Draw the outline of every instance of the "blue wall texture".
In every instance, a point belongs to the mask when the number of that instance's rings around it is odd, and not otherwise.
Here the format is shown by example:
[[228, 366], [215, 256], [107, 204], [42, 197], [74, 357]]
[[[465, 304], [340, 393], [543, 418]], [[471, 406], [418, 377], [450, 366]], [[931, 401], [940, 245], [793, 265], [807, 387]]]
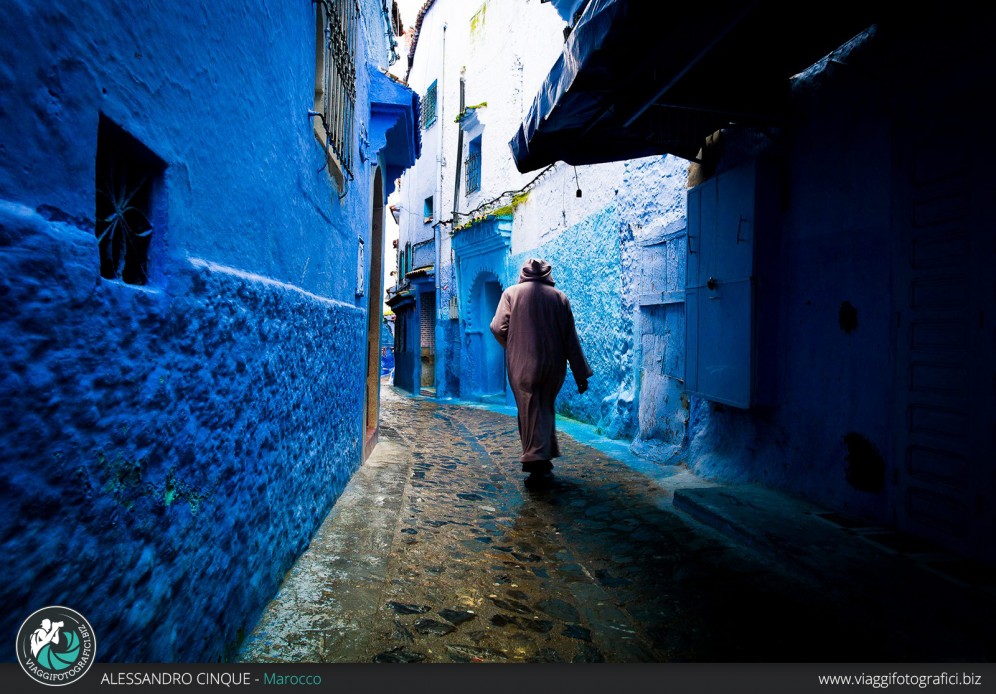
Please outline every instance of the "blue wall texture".
[[[769, 325], [773, 332], [757, 336], [766, 346], [755, 355], [759, 369], [774, 374], [775, 390], [772, 407], [748, 410], [703, 404], [692, 412], [690, 461], [698, 472], [728, 479], [760, 482], [801, 494], [832, 507], [884, 521], [884, 492], [873, 494], [856, 490], [845, 483], [845, 434], [858, 432], [882, 452], [889, 450], [891, 391], [890, 375], [894, 362], [890, 268], [891, 198], [887, 190], [891, 176], [891, 145], [884, 103], [867, 82], [842, 75], [831, 81], [824, 76], [799, 103], [807, 115], [783, 148], [783, 164], [768, 175], [784, 177], [778, 224], [781, 238], [773, 249], [775, 271], [763, 280], [774, 284], [776, 324]], [[845, 301], [857, 308], [860, 326], [850, 332], [841, 328], [839, 313]], [[731, 154], [738, 146], [728, 138]]]
[[[227, 656], [255, 619], [362, 459], [363, 366], [347, 356], [364, 352], [368, 293], [359, 291], [357, 248], [371, 248], [371, 193], [379, 154], [360, 147], [371, 139], [370, 83], [386, 59], [386, 23], [378, 3], [360, 3], [353, 176], [340, 196], [307, 113], [314, 101], [316, 18], [313, 2], [261, 3], [241, 12], [224, 3], [195, 2], [180, 13], [172, 3], [106, 0], [90, 3], [11, 1], [0, 17], [0, 163], [0, 376], [2, 380], [0, 486], [0, 605], [0, 637], [11, 639], [30, 612], [53, 603], [79, 609], [95, 627], [101, 661], [210, 661]], [[98, 122], [115, 123], [160, 160], [147, 285], [138, 286], [101, 278], [95, 223]]]
[[681, 454], [686, 443], [690, 401], [684, 392], [685, 360], [685, 311], [686, 261], [688, 245], [684, 219], [676, 220], [653, 234], [648, 234], [628, 245], [630, 265], [634, 267], [633, 293], [638, 304], [636, 331], [637, 398], [638, 431], [632, 448], [642, 456], [662, 462], [672, 462]]
[[[458, 231], [452, 239], [456, 262], [444, 262], [441, 277], [442, 304], [457, 297], [461, 320], [444, 320], [438, 333], [443, 390], [439, 396], [477, 399], [481, 393], [489, 334], [478, 334], [482, 323], [479, 290], [484, 279], [496, 276], [503, 289], [517, 282], [523, 262], [533, 256], [552, 263], [555, 283], [570, 299], [582, 345], [594, 373], [585, 395], [578, 395], [573, 379], [568, 377], [556, 403], [559, 414], [596, 425], [599, 433], [614, 438], [636, 440], [642, 454], [658, 459], [668, 458], [673, 447], [684, 443], [689, 403], [679, 395], [682, 355], [678, 349], [683, 335], [684, 194], [688, 166], [673, 157], [650, 157], [629, 162], [618, 168], [587, 171], [591, 180], [612, 188], [614, 194], [593, 205], [586, 200], [575, 204], [590, 210], [579, 222], [541, 234], [547, 241], [510, 255], [509, 247], [526, 233], [521, 228], [524, 210], [550, 204], [550, 192], [539, 187], [510, 215], [490, 216]], [[662, 284], [667, 277], [667, 286], [676, 296], [673, 305], [655, 312], [640, 299], [654, 282]], [[649, 363], [663, 380], [663, 369], [679, 379], [649, 390], [647, 400], [639, 392]], [[658, 329], [673, 331], [672, 342], [643, 339]], [[663, 430], [657, 421], [668, 424], [667, 450], [646, 441], [661, 439]], [[652, 283], [648, 268], [655, 261]], [[658, 245], [667, 252], [653, 254]], [[506, 403], [515, 404], [509, 391]]]
[[634, 432], [632, 401], [620, 405], [617, 389], [628, 377], [626, 356], [632, 349], [633, 316], [623, 291], [620, 234], [620, 223], [615, 207], [610, 205], [563, 232], [552, 241], [526, 253], [512, 256], [503, 286], [515, 284], [524, 261], [531, 257], [541, 258], [551, 264], [555, 286], [566, 294], [570, 301], [583, 351], [594, 373], [589, 382], [589, 392], [579, 396], [572, 375], [568, 376], [557, 400], [557, 412], [572, 418], [598, 424], [611, 437]]
[[[582, 345], [594, 373], [587, 393], [580, 395], [569, 377], [557, 400], [558, 413], [592, 424], [606, 437], [631, 440], [641, 454], [654, 459], [668, 459], [673, 448], [685, 442], [685, 423], [688, 418], [688, 402], [680, 395], [680, 380], [665, 378], [665, 374], [681, 378], [683, 366], [682, 342], [684, 330], [683, 306], [685, 243], [683, 235], [685, 164], [671, 157], [652, 157], [627, 162], [612, 201], [556, 235], [551, 241], [508, 258], [503, 282], [516, 283], [520, 266], [528, 257], [540, 257], [552, 264], [555, 283], [570, 299]], [[648, 292], [656, 292], [658, 303], [665, 289], [674, 294], [672, 305], [646, 305]], [[543, 202], [535, 192], [526, 205]]]
[[362, 366], [349, 359], [329, 360], [329, 347], [346, 354], [361, 351], [361, 310], [200, 260], [176, 274], [170, 293], [94, 279], [95, 252], [92, 234], [5, 203], [0, 209], [0, 292], [4, 297], [0, 317], [4, 364], [2, 423], [4, 452], [0, 508], [5, 523], [0, 543], [5, 559], [0, 593], [5, 628], [13, 635], [23, 617], [12, 606], [71, 604], [95, 625], [102, 658], [165, 661], [223, 656], [247, 618], [268, 600], [287, 566], [306, 545], [311, 532], [360, 461], [362, 391], [342, 386], [362, 380]]

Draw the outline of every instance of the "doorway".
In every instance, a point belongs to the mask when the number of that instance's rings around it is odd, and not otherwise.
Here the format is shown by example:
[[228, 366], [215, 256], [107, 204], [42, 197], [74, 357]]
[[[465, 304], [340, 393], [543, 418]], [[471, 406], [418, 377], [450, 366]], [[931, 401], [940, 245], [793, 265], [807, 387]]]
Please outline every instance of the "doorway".
[[504, 357], [504, 350], [490, 332], [490, 323], [496, 312], [502, 293], [502, 286], [495, 275], [488, 272], [480, 274], [474, 284], [471, 294], [471, 314], [466, 328], [470, 366], [470, 396], [482, 401], [504, 403], [506, 390], [505, 385], [506, 381]]
[[380, 353], [381, 335], [384, 307], [383, 269], [384, 231], [384, 221], [385, 207], [381, 171], [378, 167], [374, 174], [374, 188], [369, 261], [370, 265], [368, 302], [364, 424], [364, 460], [369, 456], [377, 442], [379, 411], [380, 377]]
[[435, 396], [435, 330], [436, 304], [434, 291], [420, 292], [419, 299], [419, 314], [421, 362], [420, 377], [420, 393], [429, 396]]

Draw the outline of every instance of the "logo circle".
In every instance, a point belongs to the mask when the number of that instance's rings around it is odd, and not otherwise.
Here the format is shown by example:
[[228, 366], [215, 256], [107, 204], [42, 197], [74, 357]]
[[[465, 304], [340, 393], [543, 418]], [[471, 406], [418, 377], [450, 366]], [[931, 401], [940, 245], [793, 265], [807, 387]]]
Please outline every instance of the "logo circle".
[[63, 686], [74, 682], [84, 676], [95, 660], [96, 648], [96, 639], [91, 625], [79, 612], [63, 606], [49, 606], [36, 611], [25, 620], [18, 632], [16, 642], [16, 656], [23, 670], [34, 680], [48, 686]]

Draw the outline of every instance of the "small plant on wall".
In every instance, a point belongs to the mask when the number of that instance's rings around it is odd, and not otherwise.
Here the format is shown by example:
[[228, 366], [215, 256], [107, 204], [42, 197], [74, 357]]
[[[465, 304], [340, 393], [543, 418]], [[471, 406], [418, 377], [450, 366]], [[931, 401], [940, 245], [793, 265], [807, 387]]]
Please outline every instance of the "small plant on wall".
[[97, 188], [98, 202], [97, 233], [101, 259], [101, 275], [108, 279], [121, 279], [130, 284], [146, 284], [148, 277], [147, 267], [148, 239], [152, 232], [152, 225], [141, 204], [147, 196], [148, 181], [143, 179], [134, 187], [129, 186], [126, 177], [106, 181], [103, 187]]
[[100, 254], [100, 274], [107, 279], [117, 279], [129, 284], [143, 285], [149, 282], [149, 249], [154, 228], [156, 193], [160, 190], [164, 163], [131, 135], [101, 115], [98, 132], [98, 143], [96, 163], [96, 213], [95, 228]]

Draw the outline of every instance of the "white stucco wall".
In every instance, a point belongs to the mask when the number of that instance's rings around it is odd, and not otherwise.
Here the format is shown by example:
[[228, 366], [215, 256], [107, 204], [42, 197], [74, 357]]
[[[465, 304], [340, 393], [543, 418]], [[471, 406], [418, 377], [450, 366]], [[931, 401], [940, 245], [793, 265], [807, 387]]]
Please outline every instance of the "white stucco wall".
[[453, 188], [456, 160], [466, 158], [467, 136], [458, 155], [457, 149], [460, 76], [463, 69], [466, 81], [465, 105], [488, 104], [477, 112], [482, 128], [482, 184], [479, 192], [466, 196], [462, 182], [458, 210], [464, 214], [503, 191], [519, 189], [535, 176], [516, 171], [508, 144], [561, 49], [563, 23], [551, 6], [538, 0], [492, 1], [479, 4], [462, 0], [437, 0], [427, 11], [420, 26], [416, 54], [408, 79], [409, 86], [423, 97], [432, 81], [437, 80], [437, 123], [422, 132], [423, 141], [422, 156], [401, 180], [401, 246], [407, 241], [417, 242], [430, 237], [429, 225], [422, 224], [423, 201], [433, 195], [438, 218], [449, 221], [453, 211]]

